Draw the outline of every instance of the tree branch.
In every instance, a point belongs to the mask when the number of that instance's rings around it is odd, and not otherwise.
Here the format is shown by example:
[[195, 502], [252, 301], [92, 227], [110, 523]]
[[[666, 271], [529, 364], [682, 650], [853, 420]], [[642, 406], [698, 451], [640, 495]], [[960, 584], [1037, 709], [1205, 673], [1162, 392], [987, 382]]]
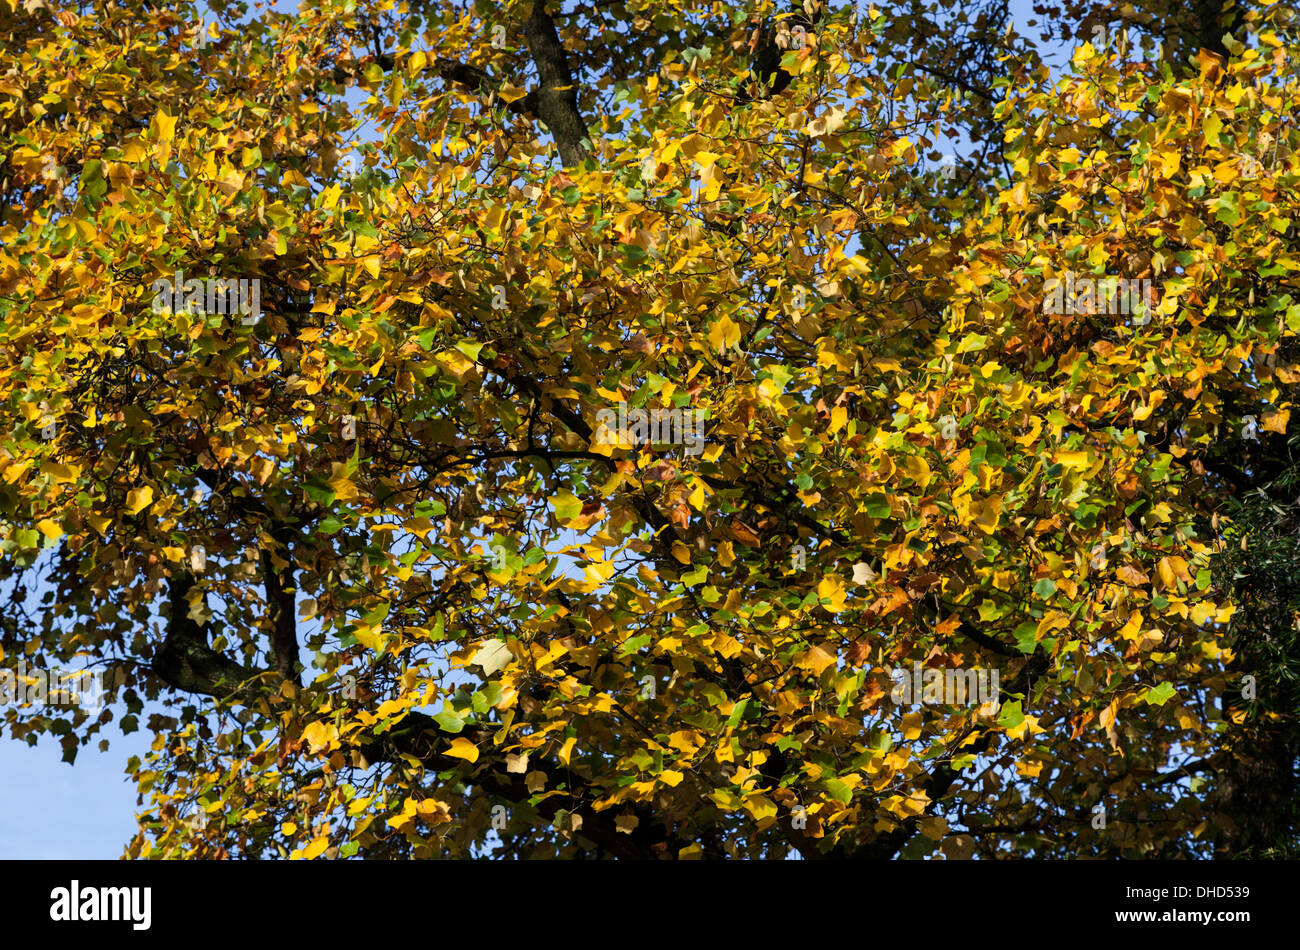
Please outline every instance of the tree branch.
[[583, 142], [589, 135], [578, 108], [576, 89], [568, 64], [567, 55], [560, 41], [554, 20], [546, 13], [544, 0], [536, 0], [524, 25], [524, 34], [540, 79], [540, 87], [529, 95], [533, 111], [547, 126], [554, 136], [563, 164], [569, 168], [577, 164], [587, 155]]
[[153, 658], [152, 671], [165, 682], [178, 690], [223, 698], [239, 695], [260, 672], [243, 666], [208, 645], [206, 625], [200, 626], [190, 615], [189, 595], [194, 586], [194, 580], [188, 573], [180, 572], [171, 577], [168, 588], [171, 615], [168, 633]]

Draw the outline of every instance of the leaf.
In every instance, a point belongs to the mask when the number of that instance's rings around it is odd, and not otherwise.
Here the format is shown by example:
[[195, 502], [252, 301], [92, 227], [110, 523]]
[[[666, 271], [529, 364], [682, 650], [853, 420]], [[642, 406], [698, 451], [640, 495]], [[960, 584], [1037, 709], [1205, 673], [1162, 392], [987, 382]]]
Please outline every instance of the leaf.
[[582, 512], [583, 502], [566, 489], [562, 489], [551, 495], [550, 501], [559, 522], [566, 525], [578, 518]]
[[50, 519], [46, 518], [39, 521], [36, 526], [38, 530], [50, 540], [56, 540], [63, 536], [63, 530], [58, 524]]
[[846, 592], [839, 578], [834, 575], [828, 575], [819, 582], [817, 590], [818, 597], [824, 601], [823, 605], [828, 611], [837, 612], [844, 609], [846, 600]]
[[724, 315], [714, 320], [710, 327], [708, 338], [713, 351], [721, 353], [730, 348], [738, 347], [741, 334], [740, 326], [728, 317]]
[[153, 488], [147, 485], [128, 492], [126, 510], [128, 514], [135, 515], [153, 503]]
[[452, 757], [462, 759], [471, 763], [476, 762], [479, 757], [479, 749], [475, 744], [466, 738], [461, 737], [453, 740], [445, 750], [445, 754]]
[[1147, 689], [1143, 695], [1146, 702], [1151, 705], [1163, 706], [1169, 699], [1173, 698], [1176, 693], [1175, 689], [1172, 684], [1166, 681], [1159, 684], [1158, 686]]
[[311, 752], [317, 753], [331, 745], [337, 739], [337, 728], [332, 725], [319, 721], [308, 724], [302, 734], [302, 738], [308, 745]]
[[819, 676], [829, 666], [835, 664], [836, 660], [835, 656], [820, 646], [816, 646], [803, 653], [798, 661], [797, 665], [812, 672], [814, 676]]
[[432, 717], [443, 731], [451, 733], [457, 733], [463, 730], [464, 724], [464, 720], [453, 712], [444, 709], [441, 713], [436, 714]]
[[1005, 730], [1012, 730], [1022, 725], [1025, 719], [1020, 700], [1010, 700], [1002, 702], [997, 721], [998, 726]]
[[1117, 577], [1126, 584], [1132, 587], [1139, 587], [1144, 586], [1150, 583], [1149, 576], [1131, 565], [1121, 565], [1115, 572]]
[[777, 806], [767, 796], [760, 793], [755, 793], [745, 797], [744, 806], [754, 819], [758, 821], [774, 818], [777, 814]]
[[492, 639], [485, 642], [475, 653], [472, 662], [480, 666], [486, 676], [491, 676], [512, 662], [513, 656], [507, 644], [500, 640]]
[[882, 494], [871, 494], [865, 500], [865, 510], [868, 516], [877, 519], [884, 519], [892, 516], [892, 506], [888, 497]]

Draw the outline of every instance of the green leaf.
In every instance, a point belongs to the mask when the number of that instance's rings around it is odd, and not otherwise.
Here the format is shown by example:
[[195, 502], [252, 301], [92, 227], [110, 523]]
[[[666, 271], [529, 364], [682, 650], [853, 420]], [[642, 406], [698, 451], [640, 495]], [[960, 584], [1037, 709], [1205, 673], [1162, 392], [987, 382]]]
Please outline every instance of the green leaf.
[[335, 492], [324, 482], [319, 479], [314, 479], [303, 484], [304, 490], [311, 500], [322, 506], [330, 506], [334, 503], [336, 496]]
[[1022, 653], [1033, 653], [1036, 647], [1037, 623], [1027, 621], [1018, 625], [1013, 632], [1017, 647]]
[[1175, 696], [1176, 691], [1173, 685], [1167, 681], [1161, 683], [1157, 686], [1149, 689], [1144, 693], [1144, 699], [1148, 704], [1153, 705], [1163, 706], [1167, 701]]
[[455, 348], [472, 361], [477, 361], [480, 353], [483, 348], [483, 344], [481, 343], [466, 341], [456, 343]]
[[878, 519], [882, 519], [890, 517], [892, 513], [892, 507], [888, 497], [879, 493], [868, 496], [865, 500], [865, 510], [869, 517]]
[[437, 714], [432, 717], [438, 724], [443, 731], [454, 734], [460, 732], [463, 728], [465, 721], [454, 713], [444, 709], [443, 711]]
[[834, 799], [846, 805], [850, 803], [852, 799], [852, 791], [847, 785], [838, 779], [833, 778], [825, 780], [824, 784], [826, 789]]
[[583, 504], [582, 500], [578, 498], [566, 489], [561, 489], [551, 495], [551, 503], [556, 515], [557, 520], [563, 524], [575, 519], [580, 515]]
[[1006, 729], [1012, 729], [1018, 726], [1023, 722], [1025, 717], [1022, 708], [1021, 700], [1010, 700], [1002, 703], [997, 722], [999, 727]]
[[727, 722], [728, 727], [734, 729], [740, 724], [748, 704], [748, 699], [743, 699], [736, 704]]

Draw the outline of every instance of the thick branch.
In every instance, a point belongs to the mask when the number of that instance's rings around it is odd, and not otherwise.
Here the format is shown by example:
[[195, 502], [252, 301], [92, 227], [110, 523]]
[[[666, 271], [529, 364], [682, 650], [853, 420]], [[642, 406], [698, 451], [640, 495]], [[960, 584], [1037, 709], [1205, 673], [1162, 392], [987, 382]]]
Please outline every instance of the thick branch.
[[153, 658], [153, 672], [174, 688], [188, 692], [227, 698], [239, 692], [246, 683], [258, 676], [258, 671], [246, 668], [208, 645], [206, 629], [191, 617], [188, 596], [194, 586], [193, 578], [188, 573], [178, 573], [169, 580], [170, 621], [168, 633]]
[[537, 0], [524, 26], [525, 37], [540, 79], [540, 87], [529, 95], [533, 111], [547, 126], [554, 136], [563, 164], [570, 167], [579, 163], [587, 154], [583, 142], [589, 135], [578, 108], [576, 87], [568, 65], [567, 55], [560, 41], [554, 20], [546, 13], [544, 0]]
[[[282, 678], [296, 682], [301, 665], [298, 659], [298, 645], [295, 612], [295, 589], [293, 583], [292, 553], [288, 544], [293, 534], [281, 525], [272, 532], [277, 545], [277, 550], [262, 549], [261, 558], [271, 627], [269, 637], [275, 670]], [[280, 555], [283, 548], [283, 561]]]

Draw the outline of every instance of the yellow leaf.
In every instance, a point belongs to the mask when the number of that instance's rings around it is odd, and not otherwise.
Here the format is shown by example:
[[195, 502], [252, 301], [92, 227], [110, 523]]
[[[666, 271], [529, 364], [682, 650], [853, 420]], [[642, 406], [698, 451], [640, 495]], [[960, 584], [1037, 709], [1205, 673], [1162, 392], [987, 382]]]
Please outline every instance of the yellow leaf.
[[910, 478], [919, 486], [923, 488], [928, 485], [931, 479], [931, 471], [927, 462], [919, 456], [908, 456], [902, 466]]
[[1106, 708], [1101, 711], [1099, 718], [1099, 722], [1104, 729], [1110, 730], [1115, 720], [1118, 708], [1119, 699], [1114, 699]]
[[174, 137], [174, 132], [178, 117], [168, 115], [161, 110], [154, 115], [150, 128], [150, 135], [158, 144], [170, 143]]
[[320, 836], [312, 841], [303, 852], [303, 860], [312, 860], [319, 856], [327, 849], [329, 844], [328, 839], [324, 836]]
[[1002, 502], [1001, 495], [971, 503], [970, 509], [974, 522], [987, 534], [991, 534], [996, 530], [999, 520]]
[[446, 751], [447, 755], [465, 760], [472, 763], [478, 760], [479, 755], [479, 751], [475, 745], [467, 739], [462, 737], [454, 739]]
[[815, 646], [801, 655], [795, 663], [798, 667], [812, 671], [815, 676], [820, 676], [824, 669], [835, 662], [835, 657], [821, 646]]
[[1222, 120], [1211, 110], [1202, 123], [1202, 128], [1207, 144], [1214, 146], [1219, 146], [1220, 132], [1223, 126]]
[[616, 568], [613, 562], [600, 561], [589, 564], [584, 567], [584, 592], [592, 592], [605, 583], [613, 574]]
[[1268, 412], [1263, 415], [1263, 423], [1262, 428], [1267, 431], [1271, 431], [1280, 434], [1285, 434], [1287, 425], [1289, 418], [1289, 410], [1280, 410], [1282, 411]]
[[921, 730], [923, 718], [922, 713], [918, 711], [904, 715], [901, 722], [901, 726], [903, 738], [909, 741], [917, 739], [921, 734]]
[[722, 631], [718, 631], [714, 636], [710, 642], [711, 647], [728, 659], [740, 653], [743, 648], [739, 641]]
[[724, 315], [713, 323], [709, 331], [709, 341], [713, 351], [722, 352], [727, 348], [738, 346], [740, 339], [740, 326], [728, 317]]
[[136, 514], [153, 503], [153, 491], [152, 487], [147, 485], [140, 488], [134, 489], [128, 494], [127, 501], [127, 512], [132, 515]]
[[445, 804], [435, 799], [425, 799], [416, 804], [416, 811], [419, 816], [432, 824], [440, 824], [448, 820], [449, 810]]
[[1157, 572], [1162, 585], [1165, 589], [1169, 590], [1176, 589], [1177, 583], [1177, 578], [1168, 557], [1162, 557], [1157, 564]]
[[744, 806], [756, 820], [760, 821], [766, 818], [776, 817], [777, 808], [774, 802], [761, 793], [754, 793], [745, 799]]
[[41, 533], [51, 540], [56, 540], [63, 535], [63, 530], [57, 523], [47, 518], [39, 521], [36, 526]]
[[1082, 200], [1076, 194], [1067, 194], [1058, 199], [1057, 204], [1066, 211], [1072, 213], [1078, 210], [1083, 204]]
[[844, 427], [847, 421], [847, 411], [845, 407], [837, 406], [832, 410], [830, 425], [828, 429], [828, 434], [834, 434]]
[[320, 721], [316, 721], [310, 724], [303, 730], [302, 739], [308, 743], [311, 752], [315, 753], [330, 746], [337, 737], [337, 728], [331, 724]]
[[707, 501], [705, 486], [703, 480], [695, 479], [693, 482], [693, 489], [687, 500], [698, 511], [704, 511]]
[[1038, 718], [1031, 715], [1025, 714], [1021, 722], [1017, 725], [1008, 729], [1006, 733], [1010, 738], [1018, 740], [1025, 738], [1027, 733], [1031, 737], [1034, 733], [1045, 731], [1038, 724]]
[[823, 578], [818, 585], [817, 592], [819, 597], [830, 599], [830, 604], [824, 605], [830, 612], [837, 612], [844, 609], [846, 593], [839, 578], [832, 574]]
[[[51, 476], [56, 483], [75, 482], [80, 477], [80, 468], [74, 465], [66, 465], [50, 461], [42, 465], [42, 472]], [[6, 480], [8, 473], [8, 468], [6, 472]]]

